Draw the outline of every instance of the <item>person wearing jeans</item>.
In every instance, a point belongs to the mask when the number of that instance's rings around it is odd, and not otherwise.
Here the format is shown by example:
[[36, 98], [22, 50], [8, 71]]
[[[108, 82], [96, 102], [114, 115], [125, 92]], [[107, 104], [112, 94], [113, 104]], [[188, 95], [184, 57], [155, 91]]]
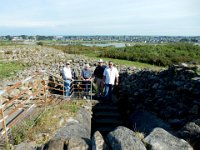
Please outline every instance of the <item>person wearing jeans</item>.
[[104, 85], [105, 95], [105, 100], [110, 101], [112, 101], [112, 94], [114, 86], [114, 85], [118, 85], [119, 81], [119, 74], [117, 68], [113, 66], [113, 62], [111, 61], [109, 61], [109, 66], [106, 68], [105, 69], [103, 74], [104, 78], [103, 76]]
[[70, 66], [70, 64], [68, 61], [65, 66], [64, 66], [62, 71], [62, 75], [64, 82], [64, 95], [67, 97], [71, 96], [70, 95], [70, 88], [71, 82], [73, 79], [72, 78], [72, 74]]
[[70, 90], [71, 80], [64, 80], [64, 95], [67, 97], [71, 96], [70, 95]]

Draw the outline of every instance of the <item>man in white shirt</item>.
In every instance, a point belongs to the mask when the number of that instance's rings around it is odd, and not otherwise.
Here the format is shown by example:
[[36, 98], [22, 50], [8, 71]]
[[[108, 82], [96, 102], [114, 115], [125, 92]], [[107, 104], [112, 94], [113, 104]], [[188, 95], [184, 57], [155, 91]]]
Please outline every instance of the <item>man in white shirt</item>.
[[64, 67], [63, 66], [62, 74], [64, 82], [64, 95], [66, 96], [70, 96], [70, 86], [71, 82], [73, 79], [72, 78], [72, 74], [70, 66], [70, 64], [68, 61]]
[[109, 101], [107, 100], [110, 100], [111, 102], [112, 98], [112, 94], [114, 86], [114, 85], [118, 85], [119, 81], [119, 74], [117, 68], [113, 66], [113, 62], [111, 61], [109, 61], [109, 67], [105, 68], [103, 75], [105, 77], [103, 77], [105, 92], [105, 100]]

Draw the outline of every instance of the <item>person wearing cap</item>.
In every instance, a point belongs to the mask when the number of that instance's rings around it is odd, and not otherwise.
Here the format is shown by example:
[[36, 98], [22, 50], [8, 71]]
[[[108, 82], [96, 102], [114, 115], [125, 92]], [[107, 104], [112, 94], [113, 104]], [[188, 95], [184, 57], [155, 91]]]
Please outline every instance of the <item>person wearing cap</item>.
[[105, 69], [103, 74], [104, 78], [103, 76], [105, 95], [105, 100], [110, 101], [112, 100], [112, 94], [114, 87], [114, 85], [118, 85], [119, 81], [119, 74], [117, 68], [113, 66], [113, 62], [111, 61], [109, 61], [109, 66], [106, 68]]
[[91, 85], [92, 76], [92, 72], [91, 72], [89, 64], [86, 64], [84, 67], [84, 68], [81, 73], [81, 80], [83, 80], [83, 82], [82, 82], [85, 86], [85, 91], [88, 92], [88, 85]]
[[103, 90], [104, 86], [103, 79], [103, 74], [105, 67], [104, 65], [103, 67], [103, 61], [101, 58], [98, 62], [98, 66], [95, 68], [94, 72], [93, 76], [94, 75], [96, 81], [97, 89], [97, 93], [96, 94], [98, 99], [100, 96], [103, 96]]
[[63, 68], [62, 71], [62, 75], [64, 82], [64, 95], [68, 97], [69, 95], [70, 97], [70, 89], [71, 81], [73, 80], [72, 77], [72, 72], [70, 66], [70, 62], [66, 62], [66, 63]]

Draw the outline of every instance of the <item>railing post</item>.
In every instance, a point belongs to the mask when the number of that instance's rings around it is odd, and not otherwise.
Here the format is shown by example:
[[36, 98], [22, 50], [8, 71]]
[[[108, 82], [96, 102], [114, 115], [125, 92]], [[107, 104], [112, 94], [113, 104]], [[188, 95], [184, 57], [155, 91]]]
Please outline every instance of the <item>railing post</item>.
[[70, 97], [71, 99], [73, 95], [74, 97], [74, 80], [72, 80], [70, 84]]
[[91, 81], [90, 94], [90, 100], [92, 100], [92, 86], [93, 82]]
[[63, 100], [65, 100], [65, 80], [63, 80]]
[[44, 95], [45, 103], [47, 99], [46, 87], [46, 83], [45, 80], [42, 80], [41, 82], [43, 86]]
[[4, 133], [6, 141], [6, 144], [8, 144], [8, 139], [7, 130], [6, 123], [4, 115], [4, 111], [2, 103], [1, 94], [0, 97], [0, 113], [2, 117], [2, 128], [4, 129], [5, 133]]

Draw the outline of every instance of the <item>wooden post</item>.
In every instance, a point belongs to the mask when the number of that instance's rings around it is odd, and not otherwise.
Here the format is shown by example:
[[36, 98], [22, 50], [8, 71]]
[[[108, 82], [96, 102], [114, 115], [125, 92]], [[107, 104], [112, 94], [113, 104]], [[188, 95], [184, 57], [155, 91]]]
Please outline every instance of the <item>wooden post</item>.
[[45, 103], [47, 99], [46, 87], [46, 83], [45, 80], [42, 80], [41, 82], [43, 86], [44, 95]]
[[6, 142], [8, 145], [8, 137], [7, 132], [6, 123], [4, 115], [4, 109], [3, 108], [1, 96], [0, 97], [0, 112], [2, 119], [2, 127], [5, 132], [4, 134], [5, 136]]
[[65, 100], [65, 82], [64, 84], [65, 80], [63, 80], [63, 100]]

